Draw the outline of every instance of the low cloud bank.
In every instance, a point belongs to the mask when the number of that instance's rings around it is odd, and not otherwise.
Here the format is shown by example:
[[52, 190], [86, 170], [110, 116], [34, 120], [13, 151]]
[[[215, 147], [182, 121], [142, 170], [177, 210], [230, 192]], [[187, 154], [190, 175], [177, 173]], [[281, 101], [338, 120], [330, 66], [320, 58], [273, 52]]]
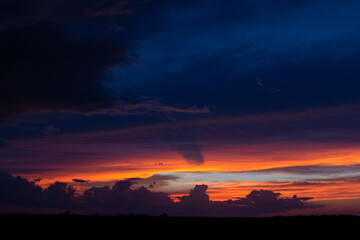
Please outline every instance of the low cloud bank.
[[19, 176], [15, 177], [6, 172], [0, 172], [0, 212], [8, 212], [7, 206], [13, 206], [15, 205], [47, 209], [51, 209], [58, 212], [65, 211], [70, 211], [81, 214], [141, 214], [158, 215], [164, 213], [175, 216], [260, 216], [263, 214], [272, 213], [276, 214], [296, 209], [318, 208], [322, 206], [308, 203], [309, 197], [298, 197], [295, 195], [291, 198], [282, 198], [279, 193], [268, 190], [254, 190], [244, 197], [231, 199], [226, 201], [211, 201], [206, 192], [209, 186], [205, 185], [197, 185], [186, 195], [177, 198], [179, 201], [174, 202], [166, 193], [160, 192], [153, 192], [142, 186], [136, 189], [130, 188], [135, 182], [130, 179], [117, 181], [114, 186], [94, 187], [85, 190], [83, 194], [76, 196], [74, 188], [66, 183], [56, 182], [50, 185], [47, 189], [43, 189], [34, 182], [30, 181]]

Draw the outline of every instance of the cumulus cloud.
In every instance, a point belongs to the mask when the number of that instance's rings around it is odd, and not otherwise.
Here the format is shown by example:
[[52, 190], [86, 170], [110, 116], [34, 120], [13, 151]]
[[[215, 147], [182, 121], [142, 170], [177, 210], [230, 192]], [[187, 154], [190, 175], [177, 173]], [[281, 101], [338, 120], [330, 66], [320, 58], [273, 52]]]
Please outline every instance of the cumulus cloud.
[[45, 200], [44, 198], [45, 205], [48, 204], [55, 207], [60, 208], [75, 208], [77, 204], [75, 197], [74, 199], [75, 194], [75, 190], [73, 187], [69, 186], [65, 183], [60, 182], [56, 182], [52, 184], [47, 188], [47, 189], [43, 191]]
[[42, 188], [38, 186], [33, 182], [27, 180], [20, 177], [14, 177], [10, 174], [1, 170], [0, 175], [0, 204], [17, 204], [36, 205], [40, 204], [42, 199]]
[[92, 187], [84, 191], [80, 196], [76, 196], [74, 188], [65, 183], [60, 182], [56, 182], [50, 185], [47, 189], [43, 189], [32, 182], [20, 177], [15, 177], [6, 172], [0, 172], [0, 203], [2, 211], [6, 210], [6, 204], [29, 206], [62, 210], [71, 210], [74, 212], [88, 214], [146, 214], [155, 215], [166, 213], [170, 215], [185, 216], [256, 216], [267, 213], [278, 213], [285, 212], [289, 210], [322, 207], [319, 205], [308, 204], [307, 201], [313, 199], [308, 197], [298, 197], [295, 195], [291, 198], [281, 198], [279, 193], [268, 190], [254, 190], [245, 197], [224, 201], [211, 201], [207, 193], [208, 185], [197, 185], [186, 195], [178, 197], [179, 202], [174, 202], [166, 193], [160, 192], [153, 192], [142, 186], [134, 189], [135, 181], [130, 179], [117, 181], [112, 187], [108, 186], [100, 187]]
[[107, 214], [117, 214], [121, 213], [132, 214], [161, 214], [165, 209], [169, 209], [173, 203], [167, 194], [159, 192], [152, 192], [144, 187], [139, 188], [134, 190], [129, 187], [134, 183], [130, 180], [117, 181], [112, 188], [108, 187], [94, 187], [86, 190], [81, 198], [85, 203], [86, 207], [89, 208], [98, 213]]
[[281, 198], [279, 193], [274, 192], [270, 190], [254, 190], [243, 198], [237, 198], [224, 201], [211, 201], [206, 193], [208, 186], [206, 185], [196, 185], [194, 189], [190, 191], [188, 196], [179, 197], [180, 202], [177, 211], [173, 214], [180, 215], [192, 215], [221, 216], [260, 216], [269, 213], [282, 213], [287, 211], [296, 209], [315, 208], [323, 207], [320, 205], [307, 203], [306, 201], [311, 200], [311, 197], [305, 197], [299, 198], [295, 195], [291, 198]]
[[206, 191], [208, 188], [208, 186], [203, 184], [204, 185], [197, 185], [192, 189], [190, 190], [189, 195], [187, 195], [179, 197], [177, 198], [179, 199], [181, 204], [195, 206], [197, 206], [210, 203], [209, 202], [209, 197], [206, 193]]
[[[29, 181], [19, 176], [15, 177], [7, 172], [0, 172], [0, 205], [12, 204], [16, 204], [20, 205], [37, 207], [48, 208], [57, 208], [61, 209], [65, 208], [70, 209], [77, 207], [77, 203], [74, 197], [75, 191], [72, 187], [67, 185], [66, 183], [56, 182], [50, 185], [47, 189], [43, 189], [39, 186], [35, 184], [35, 181]], [[2, 206], [1, 209], [7, 210]]]
[[280, 198], [280, 194], [269, 190], [254, 190], [243, 198], [239, 198], [235, 200], [229, 200], [228, 203], [234, 205], [240, 206], [249, 214], [261, 214], [275, 212], [284, 212], [290, 210], [297, 209], [312, 208], [319, 207], [319, 205], [310, 205], [305, 202], [313, 198], [310, 197], [305, 197], [299, 198], [295, 195], [291, 198]]

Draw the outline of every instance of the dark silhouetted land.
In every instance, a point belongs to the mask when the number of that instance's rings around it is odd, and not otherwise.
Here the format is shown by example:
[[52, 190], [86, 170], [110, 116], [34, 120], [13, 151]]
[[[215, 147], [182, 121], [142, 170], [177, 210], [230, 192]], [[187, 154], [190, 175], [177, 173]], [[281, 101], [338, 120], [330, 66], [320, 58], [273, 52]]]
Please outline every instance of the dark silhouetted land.
[[340, 215], [306, 216], [257, 218], [212, 217], [174, 217], [170, 216], [124, 215], [109, 216], [95, 215], [78, 215], [67, 213], [68, 214], [46, 215], [8, 214], [1, 214], [0, 218], [3, 230], [7, 231], [13, 227], [20, 229], [35, 230], [44, 229], [63, 232], [72, 229], [80, 230], [87, 234], [94, 232], [129, 231], [129, 229], [137, 229], [140, 231], [147, 229], [164, 229], [179, 231], [194, 229], [208, 234], [212, 231], [216, 231], [221, 229], [236, 230], [243, 232], [252, 232], [258, 234], [266, 234], [261, 231], [277, 231], [279, 235], [281, 232], [289, 230], [294, 235], [312, 231], [330, 233], [333, 231], [341, 231], [345, 234], [360, 228], [360, 216]]

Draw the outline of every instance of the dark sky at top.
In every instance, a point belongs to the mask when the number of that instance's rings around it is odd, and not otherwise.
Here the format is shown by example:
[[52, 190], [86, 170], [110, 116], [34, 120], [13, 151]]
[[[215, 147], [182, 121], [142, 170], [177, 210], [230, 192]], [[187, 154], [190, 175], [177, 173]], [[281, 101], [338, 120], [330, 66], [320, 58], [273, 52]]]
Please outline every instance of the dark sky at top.
[[[358, 93], [359, 83], [359, 3], [355, 1], [135, 1], [72, 1], [65, 0], [46, 1], [1, 1], [0, 35], [1, 47], [1, 118], [7, 129], [10, 125], [23, 131], [22, 124], [34, 126], [30, 134], [41, 134], [49, 125], [69, 134], [158, 123], [203, 118], [237, 117], [247, 115], [297, 114], [306, 111], [320, 111], [320, 116], [340, 112], [342, 119], [335, 118], [330, 121], [330, 127], [347, 128], [350, 124], [357, 129], [357, 120], [347, 118], [348, 113], [357, 108], [360, 98]], [[302, 126], [306, 128], [324, 128], [317, 123], [324, 119], [316, 119]], [[183, 134], [183, 138], [188, 138], [191, 143], [193, 133]], [[34, 124], [40, 118], [43, 124]], [[46, 113], [47, 117], [35, 115]], [[225, 136], [232, 135], [227, 130]]]
[[358, 103], [357, 89], [359, 41], [358, 11], [360, 6], [356, 1], [229, 1], [129, 1], [50, 1], [38, 1], [2, 1], [1, 28], [2, 66], [2, 102], [7, 110], [2, 113], [3, 117], [18, 115], [36, 110], [49, 111], [90, 112], [115, 106], [116, 101], [121, 100], [126, 104], [146, 103], [160, 101], [174, 107], [182, 106], [186, 109], [194, 106], [200, 109], [206, 106], [213, 115], [295, 110]]

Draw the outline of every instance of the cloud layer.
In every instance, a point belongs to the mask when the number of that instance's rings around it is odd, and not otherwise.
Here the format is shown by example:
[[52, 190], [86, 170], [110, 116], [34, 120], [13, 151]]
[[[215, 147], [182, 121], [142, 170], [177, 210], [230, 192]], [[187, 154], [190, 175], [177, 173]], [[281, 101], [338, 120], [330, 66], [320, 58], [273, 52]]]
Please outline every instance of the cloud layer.
[[15, 205], [56, 209], [56, 211], [62, 211], [69, 210], [77, 213], [88, 214], [144, 214], [157, 215], [162, 213], [166, 213], [170, 215], [197, 216], [257, 216], [268, 213], [274, 213], [285, 212], [289, 210], [311, 208], [317, 208], [321, 206], [307, 203], [312, 198], [298, 198], [296, 195], [291, 198], [281, 198], [280, 193], [276, 193], [268, 190], [253, 191], [245, 197], [226, 201], [211, 201], [206, 191], [208, 187], [207, 185], [197, 185], [192, 189], [188, 195], [178, 197], [179, 202], [174, 202], [166, 193], [158, 192], [153, 192], [142, 186], [136, 189], [130, 187], [136, 182], [132, 180], [122, 180], [118, 181], [111, 187], [107, 186], [103, 187], [93, 187], [86, 190], [79, 196], [75, 196], [75, 189], [65, 183], [57, 182], [50, 185], [47, 189], [43, 189], [32, 182], [20, 177], [14, 177], [10, 174], [6, 172], [0, 172], [0, 200], [1, 212], [8, 212], [6, 206], [11, 205]]

